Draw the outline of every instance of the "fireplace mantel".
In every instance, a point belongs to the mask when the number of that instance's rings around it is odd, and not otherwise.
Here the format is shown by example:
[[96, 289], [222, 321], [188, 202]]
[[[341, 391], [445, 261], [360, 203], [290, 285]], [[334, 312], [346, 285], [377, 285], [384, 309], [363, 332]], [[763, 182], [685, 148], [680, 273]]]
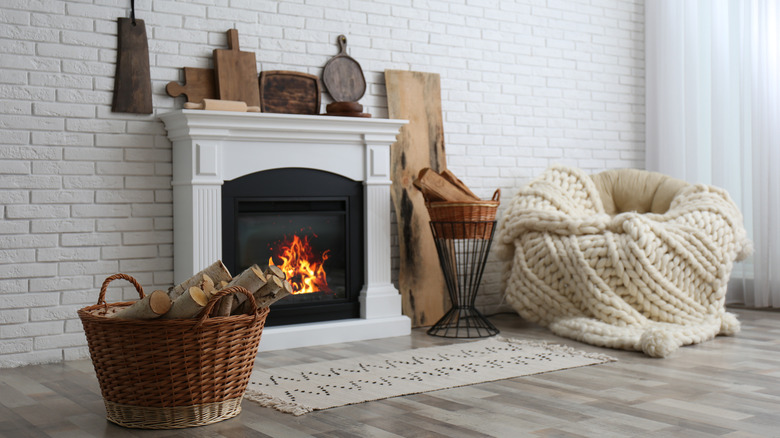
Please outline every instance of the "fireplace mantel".
[[271, 350], [404, 335], [410, 334], [410, 320], [402, 315], [400, 294], [391, 282], [390, 239], [390, 149], [400, 129], [408, 121], [402, 120], [191, 110], [180, 110], [160, 115], [173, 146], [174, 262], [174, 281], [182, 281], [222, 257], [221, 188], [223, 182], [263, 170], [294, 167], [328, 171], [364, 183], [365, 206], [365, 284], [360, 292], [361, 318], [317, 323], [264, 328], [261, 350]]

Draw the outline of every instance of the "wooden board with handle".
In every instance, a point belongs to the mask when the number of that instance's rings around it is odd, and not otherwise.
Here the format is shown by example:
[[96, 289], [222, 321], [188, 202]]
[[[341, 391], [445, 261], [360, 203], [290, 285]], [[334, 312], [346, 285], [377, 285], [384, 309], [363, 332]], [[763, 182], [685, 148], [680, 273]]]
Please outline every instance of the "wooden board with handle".
[[118, 18], [118, 48], [115, 81], [112, 108], [112, 112], [121, 112], [145, 114], [151, 114], [153, 110], [148, 43], [144, 21], [140, 19], [130, 18]]
[[393, 70], [385, 70], [389, 117], [396, 119], [406, 119], [410, 122], [402, 128], [397, 141], [391, 149], [391, 195], [397, 218], [400, 253], [399, 286], [402, 296], [403, 312], [412, 319], [413, 327], [430, 326], [439, 320], [450, 307], [450, 302], [429, 223], [429, 217], [422, 194], [413, 184], [422, 168], [430, 168], [438, 172], [446, 168], [443, 133], [440, 83], [439, 74]]
[[329, 60], [323, 68], [323, 82], [328, 92], [335, 102], [356, 102], [365, 95], [366, 87], [366, 81], [361, 67], [358, 62], [348, 55], [346, 50], [347, 40], [345, 35], [339, 35], [337, 41], [339, 45], [340, 49], [339, 53]]
[[169, 82], [166, 87], [166, 92], [172, 97], [177, 97], [183, 94], [189, 103], [202, 103], [204, 99], [215, 99], [217, 96], [215, 81], [215, 74], [214, 69], [203, 68], [183, 67], [184, 73], [184, 85], [174, 81]]
[[258, 76], [255, 52], [245, 52], [239, 50], [238, 30], [230, 28], [227, 32], [229, 49], [214, 49], [213, 57], [217, 94], [219, 99], [245, 102], [249, 107], [260, 106]]

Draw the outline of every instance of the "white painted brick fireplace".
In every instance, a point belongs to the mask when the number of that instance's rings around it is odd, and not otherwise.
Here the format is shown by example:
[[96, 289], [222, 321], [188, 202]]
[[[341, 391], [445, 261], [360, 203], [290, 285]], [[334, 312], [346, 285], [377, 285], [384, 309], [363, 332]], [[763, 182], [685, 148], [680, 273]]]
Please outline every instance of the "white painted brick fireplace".
[[365, 282], [360, 293], [360, 318], [324, 322], [268, 327], [264, 329], [261, 351], [406, 335], [411, 331], [410, 319], [401, 314], [401, 297], [391, 281], [390, 148], [405, 120], [371, 119], [259, 113], [244, 113], [213, 111], [181, 110], [161, 115], [173, 145], [174, 265], [174, 280], [179, 283], [222, 257], [222, 214], [221, 187], [223, 182], [260, 171], [284, 168], [305, 168], [321, 170], [364, 182], [365, 234], [364, 260]]

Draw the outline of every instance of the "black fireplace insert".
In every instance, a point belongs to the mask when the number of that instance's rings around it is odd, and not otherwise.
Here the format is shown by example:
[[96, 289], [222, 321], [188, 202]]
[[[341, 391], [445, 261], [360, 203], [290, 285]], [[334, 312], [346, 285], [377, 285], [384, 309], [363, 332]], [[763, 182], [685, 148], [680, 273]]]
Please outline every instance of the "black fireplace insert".
[[299, 168], [284, 168], [258, 172], [225, 182], [222, 188], [223, 244], [223, 261], [234, 276], [255, 263], [262, 268], [274, 264], [286, 272], [295, 293], [273, 304], [265, 325], [271, 326], [354, 318], [360, 317], [359, 294], [364, 283], [363, 260], [364, 236], [363, 183], [328, 172]]

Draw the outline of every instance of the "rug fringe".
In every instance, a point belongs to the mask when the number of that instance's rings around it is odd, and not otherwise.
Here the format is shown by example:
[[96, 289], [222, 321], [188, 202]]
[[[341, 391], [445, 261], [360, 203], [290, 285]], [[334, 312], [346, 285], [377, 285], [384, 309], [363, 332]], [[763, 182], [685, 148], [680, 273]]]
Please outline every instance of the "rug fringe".
[[244, 397], [257, 403], [264, 407], [270, 407], [284, 413], [288, 413], [297, 416], [303, 415], [314, 410], [312, 408], [283, 400], [264, 393], [253, 391], [248, 389], [245, 393]]
[[545, 341], [538, 341], [513, 338], [509, 338], [499, 335], [494, 338], [499, 341], [530, 346], [535, 347], [546, 348], [551, 350], [579, 356], [591, 359], [598, 360], [605, 362], [617, 362], [618, 359], [605, 354], [587, 352], [570, 347], [558, 344], [551, 344]]

